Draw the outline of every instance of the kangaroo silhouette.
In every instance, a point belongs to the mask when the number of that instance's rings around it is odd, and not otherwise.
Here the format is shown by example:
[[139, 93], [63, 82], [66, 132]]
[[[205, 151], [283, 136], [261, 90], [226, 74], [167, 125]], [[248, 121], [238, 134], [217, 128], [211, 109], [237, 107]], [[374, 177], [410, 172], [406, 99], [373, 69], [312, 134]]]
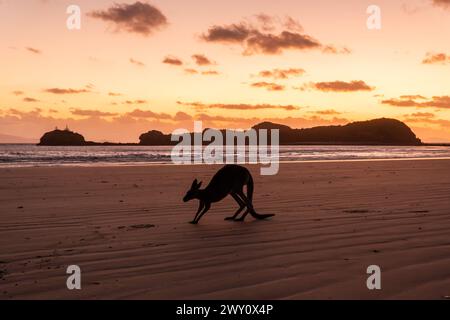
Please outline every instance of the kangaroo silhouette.
[[[200, 189], [202, 182], [199, 182], [195, 179], [183, 199], [184, 203], [194, 199], [199, 199], [199, 208], [191, 224], [197, 224], [203, 216], [211, 208], [211, 204], [223, 200], [226, 196], [231, 195], [238, 204], [239, 208], [233, 216], [225, 218], [225, 220], [244, 221], [249, 212], [255, 219], [265, 219], [274, 216], [274, 214], [258, 214], [253, 207], [252, 201], [254, 186], [253, 179], [249, 171], [244, 167], [237, 165], [226, 165], [215, 174], [208, 185], [205, 189]], [[244, 208], [248, 208], [241, 217], [237, 218]], [[243, 191], [243, 186], [247, 186], [247, 196]]]

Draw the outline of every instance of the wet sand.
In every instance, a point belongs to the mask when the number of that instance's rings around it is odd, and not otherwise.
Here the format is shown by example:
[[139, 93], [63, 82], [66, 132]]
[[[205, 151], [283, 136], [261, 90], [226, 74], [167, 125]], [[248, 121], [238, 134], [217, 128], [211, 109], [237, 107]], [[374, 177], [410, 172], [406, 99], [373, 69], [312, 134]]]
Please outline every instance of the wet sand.
[[[133, 299], [444, 299], [450, 295], [450, 159], [416, 161], [333, 162], [282, 164], [277, 176], [260, 176], [258, 167], [250, 166], [255, 182], [254, 205], [260, 213], [276, 213], [275, 218], [265, 221], [255, 221], [249, 216], [244, 223], [222, 220], [236, 211], [236, 204], [230, 197], [213, 207], [196, 226], [186, 223], [192, 219], [197, 208], [197, 202], [183, 203], [181, 199], [195, 177], [207, 183], [218, 166], [85, 167], [28, 168], [0, 169], [0, 299]], [[66, 287], [66, 268], [70, 265], [79, 265], [82, 271], [82, 291], [69, 291]], [[382, 271], [382, 290], [369, 291], [366, 286], [368, 265], [379, 265]]]

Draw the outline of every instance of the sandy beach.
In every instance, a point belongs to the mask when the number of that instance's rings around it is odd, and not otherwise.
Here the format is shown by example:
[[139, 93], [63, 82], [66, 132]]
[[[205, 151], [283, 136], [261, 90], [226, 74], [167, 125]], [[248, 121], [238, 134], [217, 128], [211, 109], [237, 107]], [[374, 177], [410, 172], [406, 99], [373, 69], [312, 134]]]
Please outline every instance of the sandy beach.
[[[249, 217], [244, 223], [224, 221], [225, 217], [235, 212], [236, 204], [230, 197], [213, 207], [197, 226], [189, 224], [197, 208], [197, 202], [183, 203], [181, 199], [195, 177], [207, 183], [219, 166], [78, 167], [0, 168], [0, 299], [223, 299], [444, 299], [450, 295], [450, 160], [424, 160], [420, 161], [381, 161], [302, 163], [282, 164], [278, 176], [260, 176], [258, 166], [249, 166], [255, 181], [254, 205], [258, 212], [277, 214], [272, 220], [256, 221]], [[82, 269], [82, 290], [69, 291], [66, 287], [66, 267], [77, 264]], [[368, 265], [379, 265], [382, 271], [382, 290], [369, 291], [366, 286]]]

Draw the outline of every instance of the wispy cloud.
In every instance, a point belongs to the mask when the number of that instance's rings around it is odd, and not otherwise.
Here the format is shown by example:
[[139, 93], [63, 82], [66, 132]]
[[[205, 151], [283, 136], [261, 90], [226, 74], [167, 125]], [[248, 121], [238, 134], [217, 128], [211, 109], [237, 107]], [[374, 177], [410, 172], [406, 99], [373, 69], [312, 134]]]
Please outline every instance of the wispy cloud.
[[172, 65], [179, 66], [183, 65], [183, 61], [180, 59], [176, 57], [172, 56], [166, 56], [163, 61], [163, 63]]
[[328, 54], [350, 54], [352, 53], [351, 49], [350, 49], [346, 47], [339, 47], [332, 45], [328, 45], [323, 47], [322, 52]]
[[140, 99], [136, 100], [128, 100], [122, 103], [130, 105], [141, 104], [146, 104], [147, 102], [148, 101], [143, 99]]
[[450, 109], [450, 96], [434, 96], [430, 99], [424, 97], [420, 95], [416, 95], [414, 96], [402, 96], [398, 98], [387, 99], [382, 101], [382, 104], [398, 107], [408, 107], [427, 108]]
[[325, 110], [313, 111], [312, 113], [319, 115], [326, 116], [334, 116], [342, 114], [342, 113], [332, 109], [327, 109], [329, 110]]
[[136, 60], [132, 58], [129, 59], [129, 60], [131, 64], [133, 64], [140, 67], [144, 67], [146, 65], [143, 62]]
[[79, 116], [98, 117], [108, 117], [117, 116], [117, 113], [105, 112], [104, 112], [97, 110], [92, 110], [76, 109], [72, 109], [71, 112], [74, 115]]
[[31, 97], [27, 97], [23, 98], [23, 101], [26, 102], [32, 103], [39, 102], [39, 100]]
[[241, 104], [243, 103], [235, 104], [225, 104], [219, 103], [213, 104], [209, 104], [198, 102], [187, 102], [177, 101], [177, 104], [185, 106], [195, 107], [194, 108], [199, 111], [211, 109], [237, 110], [257, 110], [272, 109], [276, 109], [288, 111], [295, 111], [300, 109], [300, 106], [288, 105], [283, 105], [261, 104]]
[[162, 114], [155, 112], [151, 113], [146, 110], [134, 111], [113, 116], [114, 112], [107, 112], [86, 109], [74, 110], [80, 116], [64, 117], [53, 114], [44, 113], [39, 109], [24, 111], [9, 109], [0, 115], [0, 127], [7, 130], [10, 135], [20, 135], [26, 126], [29, 136], [39, 137], [50, 128], [57, 126], [63, 127], [67, 124], [71, 128], [81, 133], [88, 139], [94, 139], [98, 141], [105, 141], [138, 142], [138, 136], [150, 128], [168, 133], [172, 132], [176, 128], [191, 128], [193, 120], [204, 120], [204, 127], [238, 129], [249, 128], [263, 121], [269, 121], [288, 125], [294, 128], [309, 127], [320, 125], [341, 124], [348, 123], [347, 119], [334, 117], [329, 120], [318, 116], [292, 117], [251, 117], [247, 118], [240, 116], [225, 116], [202, 113], [193, 115], [180, 111], [175, 114]]
[[420, 118], [434, 118], [436, 115], [434, 113], [426, 112], [416, 112], [418, 113], [414, 113], [408, 116], [411, 116], [409, 117]]
[[187, 68], [183, 71], [186, 71], [184, 72], [191, 75], [198, 74], [198, 71], [194, 69], [190, 68]]
[[261, 77], [277, 79], [286, 79], [290, 77], [297, 77], [302, 75], [305, 74], [305, 70], [300, 68], [290, 68], [288, 69], [282, 69], [264, 70], [260, 72], [259, 72], [258, 76]]
[[441, 64], [443, 65], [450, 64], [450, 55], [448, 55], [444, 53], [427, 53], [426, 57], [423, 59], [422, 63], [425, 64]]
[[192, 55], [192, 58], [197, 65], [200, 66], [207, 66], [215, 64], [215, 63], [205, 56], [206, 55], [200, 54], [194, 54], [196, 55]]
[[220, 75], [220, 72], [213, 70], [208, 70], [206, 71], [202, 71], [201, 75], [202, 73], [202, 75], [211, 76]]
[[126, 114], [128, 116], [130, 116], [136, 118], [144, 118], [163, 119], [172, 119], [172, 116], [168, 114], [164, 113], [157, 113], [150, 110], [146, 110], [136, 109]]
[[45, 89], [44, 92], [49, 93], [61, 95], [68, 94], [76, 94], [87, 93], [91, 92], [90, 90], [86, 89], [81, 89], [63, 88], [48, 88], [50, 89]]
[[215, 64], [216, 63], [212, 61], [207, 57], [203, 54], [194, 54], [192, 57], [196, 65], [201, 66], [209, 66], [213, 64]]
[[320, 82], [313, 83], [315, 82], [308, 83], [298, 89], [302, 90], [309, 89], [313, 89], [324, 92], [345, 92], [368, 91], [372, 91], [376, 88], [370, 86], [361, 80], [357, 80], [348, 82], [344, 81]]
[[251, 87], [258, 88], [263, 88], [269, 91], [283, 91], [285, 88], [285, 86], [280, 84], [265, 82], [256, 82], [251, 84]]
[[26, 47], [25, 49], [30, 52], [34, 54], [42, 54], [42, 51], [38, 49], [31, 47]]

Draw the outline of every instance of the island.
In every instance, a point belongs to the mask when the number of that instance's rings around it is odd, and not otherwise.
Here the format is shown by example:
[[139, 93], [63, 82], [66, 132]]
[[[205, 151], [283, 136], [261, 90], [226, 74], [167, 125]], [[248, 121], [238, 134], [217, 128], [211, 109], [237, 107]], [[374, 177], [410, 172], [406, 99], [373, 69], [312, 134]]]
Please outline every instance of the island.
[[67, 127], [64, 131], [57, 128], [55, 130], [46, 133], [42, 136], [38, 145], [41, 146], [83, 146], [87, 144], [84, 137], [81, 134], [70, 131]]
[[[395, 119], [382, 118], [380, 119], [350, 123], [346, 125], [327, 126], [323, 126], [301, 129], [294, 129], [288, 126], [269, 122], [263, 122], [252, 127], [257, 131], [262, 129], [269, 130], [278, 129], [280, 134], [280, 145], [422, 145], [421, 141], [405, 123]], [[140, 145], [156, 146], [159, 145], [175, 145], [179, 141], [171, 141], [171, 135], [153, 130], [141, 135], [140, 138]], [[221, 132], [225, 132], [224, 128]]]
[[[422, 145], [421, 141], [405, 123], [395, 119], [382, 118], [367, 121], [353, 122], [345, 125], [323, 126], [300, 129], [295, 129], [288, 126], [265, 121], [252, 127], [256, 130], [267, 130], [278, 129], [280, 134], [280, 145], [400, 145], [411, 146]], [[180, 141], [172, 141], [172, 135], [153, 130], [139, 136], [139, 144], [133, 143], [112, 143], [108, 142], [102, 143], [86, 141], [80, 133], [72, 132], [67, 128], [63, 130], [56, 129], [43, 135], [38, 145], [43, 146], [100, 146], [117, 145], [166, 146], [176, 145]], [[223, 128], [222, 133], [227, 131]]]

